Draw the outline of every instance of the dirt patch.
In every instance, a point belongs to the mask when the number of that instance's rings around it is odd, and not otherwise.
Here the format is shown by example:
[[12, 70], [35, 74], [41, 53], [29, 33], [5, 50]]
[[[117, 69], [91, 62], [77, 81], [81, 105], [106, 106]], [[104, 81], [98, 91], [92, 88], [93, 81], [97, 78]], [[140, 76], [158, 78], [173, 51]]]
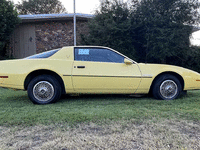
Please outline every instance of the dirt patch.
[[138, 123], [133, 120], [127, 121], [123, 120], [116, 122], [111, 122], [105, 125], [98, 125], [94, 123], [85, 124], [81, 124], [75, 128], [71, 128], [64, 124], [55, 125], [47, 126], [40, 125], [31, 127], [14, 127], [10, 128], [6, 127], [0, 127], [0, 149], [9, 149], [32, 150], [42, 149], [55, 150], [65, 150], [88, 149], [134, 149], [132, 150], [140, 149], [138, 150], [149, 149], [191, 149], [200, 150], [200, 123], [198, 122], [170, 120], [163, 120], [156, 123], [149, 121], [143, 121], [142, 123]]

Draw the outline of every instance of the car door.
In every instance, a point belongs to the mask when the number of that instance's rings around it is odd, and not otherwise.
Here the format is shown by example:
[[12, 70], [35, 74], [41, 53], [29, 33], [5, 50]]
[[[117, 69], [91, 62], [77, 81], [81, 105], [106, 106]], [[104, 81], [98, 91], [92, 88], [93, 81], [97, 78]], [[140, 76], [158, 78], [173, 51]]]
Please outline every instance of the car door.
[[74, 61], [72, 73], [72, 79], [74, 90], [81, 93], [134, 93], [137, 89], [140, 83], [141, 79], [141, 73], [139, 69], [137, 64], [134, 63], [129, 65], [124, 63], [124, 56], [112, 50], [105, 48], [79, 47], [74, 48]]

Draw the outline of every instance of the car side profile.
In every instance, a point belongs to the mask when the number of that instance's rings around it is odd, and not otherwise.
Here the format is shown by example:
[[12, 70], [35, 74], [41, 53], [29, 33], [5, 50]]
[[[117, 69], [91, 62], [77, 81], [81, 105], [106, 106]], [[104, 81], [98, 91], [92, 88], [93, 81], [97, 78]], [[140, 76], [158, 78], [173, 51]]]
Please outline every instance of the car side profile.
[[110, 48], [97, 46], [71, 46], [45, 52], [22, 59], [0, 61], [0, 86], [3, 87], [17, 89], [26, 90], [31, 101], [38, 104], [46, 104], [54, 102], [58, 100], [62, 94], [71, 94], [75, 93], [88, 94], [147, 94], [151, 93], [156, 99], [168, 100], [172, 100], [178, 97], [182, 91], [200, 89], [200, 74], [194, 71], [180, 67], [169, 65], [138, 63], [118, 52]]

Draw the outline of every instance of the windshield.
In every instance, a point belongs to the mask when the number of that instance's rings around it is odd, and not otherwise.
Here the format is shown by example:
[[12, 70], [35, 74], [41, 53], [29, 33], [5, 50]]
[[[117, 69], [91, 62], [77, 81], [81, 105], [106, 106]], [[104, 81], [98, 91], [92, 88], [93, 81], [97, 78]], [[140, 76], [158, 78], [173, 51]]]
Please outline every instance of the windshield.
[[53, 50], [41, 53], [37, 54], [24, 58], [25, 59], [34, 59], [43, 58], [47, 58], [53, 55], [61, 49], [56, 49], [54, 50]]

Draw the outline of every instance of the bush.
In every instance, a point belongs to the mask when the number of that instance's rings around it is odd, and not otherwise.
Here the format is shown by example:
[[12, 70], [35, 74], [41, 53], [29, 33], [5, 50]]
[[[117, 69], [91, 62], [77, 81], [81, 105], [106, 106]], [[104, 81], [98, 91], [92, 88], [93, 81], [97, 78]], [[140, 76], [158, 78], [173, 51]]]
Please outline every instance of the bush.
[[183, 63], [183, 67], [185, 67], [189, 69], [191, 69], [200, 73], [200, 59], [199, 61], [200, 55], [200, 47], [192, 46], [193, 47], [189, 47], [191, 48], [189, 49], [187, 57], [184, 64]]

